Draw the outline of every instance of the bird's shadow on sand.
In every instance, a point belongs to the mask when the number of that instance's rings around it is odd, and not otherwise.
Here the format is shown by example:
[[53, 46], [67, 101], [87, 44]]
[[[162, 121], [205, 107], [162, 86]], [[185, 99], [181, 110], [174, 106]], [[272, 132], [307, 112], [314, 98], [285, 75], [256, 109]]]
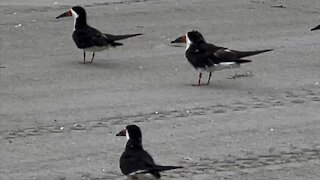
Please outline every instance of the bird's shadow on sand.
[[190, 84], [186, 83], [182, 84], [182, 86], [192, 88], [196, 88], [210, 90], [237, 90], [242, 91], [246, 91], [250, 90], [246, 87], [244, 82], [238, 82], [234, 79], [228, 79], [224, 80], [221, 80], [209, 82], [211, 83], [208, 86], [204, 81], [199, 87], [195, 82], [194, 84], [188, 83]]
[[68, 61], [66, 64], [66, 66], [80, 67], [85, 68], [105, 69], [121, 69], [126, 67], [130, 67], [130, 64], [129, 64], [123, 60], [115, 59], [96, 59], [92, 62], [94, 63], [87, 62], [84, 65], [83, 61]]
[[185, 48], [187, 46], [184, 44], [171, 44], [172, 47], [180, 47]]

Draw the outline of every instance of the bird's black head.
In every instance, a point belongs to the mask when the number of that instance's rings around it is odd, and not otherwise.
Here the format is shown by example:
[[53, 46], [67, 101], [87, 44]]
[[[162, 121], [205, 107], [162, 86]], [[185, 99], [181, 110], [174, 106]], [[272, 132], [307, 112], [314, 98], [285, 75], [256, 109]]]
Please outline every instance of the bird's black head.
[[115, 135], [118, 136], [127, 136], [128, 139], [132, 139], [141, 140], [142, 136], [142, 135], [141, 131], [139, 127], [135, 125], [127, 125], [125, 129], [121, 131], [117, 134]]
[[80, 17], [82, 17], [79, 19], [84, 19], [85, 21], [86, 17], [86, 12], [84, 8], [80, 6], [75, 6], [73, 7], [69, 10], [64, 13], [63, 13], [56, 17], [56, 19], [64, 17], [74, 16], [77, 20], [79, 16]]
[[194, 31], [191, 31], [187, 33], [187, 38], [192, 42], [190, 43], [199, 44], [204, 43], [206, 42], [204, 38], [200, 32], [196, 31], [192, 30]]
[[80, 6], [76, 6], [72, 7], [72, 10], [79, 16], [86, 17], [86, 12], [84, 8]]

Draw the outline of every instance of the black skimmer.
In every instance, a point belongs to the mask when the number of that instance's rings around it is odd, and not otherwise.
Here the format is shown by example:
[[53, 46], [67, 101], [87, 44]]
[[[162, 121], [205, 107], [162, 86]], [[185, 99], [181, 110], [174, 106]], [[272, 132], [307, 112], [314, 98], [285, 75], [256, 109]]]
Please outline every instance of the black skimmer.
[[201, 84], [202, 72], [205, 71], [209, 72], [209, 77], [206, 85], [209, 85], [212, 74], [215, 71], [226, 69], [231, 69], [233, 72], [233, 68], [239, 68], [240, 64], [247, 63], [251, 62], [251, 60], [243, 59], [242, 58], [274, 50], [273, 49], [269, 49], [253, 51], [241, 51], [233, 50], [223, 47], [216, 46], [212, 44], [206, 42], [202, 34], [197, 31], [189, 31], [186, 35], [182, 36], [171, 42], [172, 43], [186, 43], [186, 50], [185, 55], [188, 60], [194, 68], [200, 71], [199, 75], [198, 86], [202, 85]]
[[320, 25], [317, 26], [311, 29], [311, 31], [318, 30], [320, 29]]
[[153, 159], [150, 154], [143, 149], [142, 142], [142, 134], [139, 127], [135, 125], [128, 125], [125, 129], [119, 132], [116, 136], [127, 136], [127, 142], [125, 147], [125, 151], [122, 154], [120, 158], [120, 168], [123, 174], [127, 176], [129, 180], [155, 180], [160, 179], [161, 176], [159, 172], [164, 171], [180, 168], [183, 168], [180, 166], [168, 166], [156, 165]]
[[91, 63], [92, 63], [96, 52], [102, 51], [111, 47], [114, 47], [123, 45], [122, 43], [116, 42], [116, 41], [136, 36], [141, 35], [143, 34], [137, 33], [139, 34], [118, 35], [114, 35], [102, 33], [96, 29], [88, 25], [87, 22], [86, 12], [84, 8], [79, 6], [74, 6], [68, 11], [56, 17], [56, 19], [64, 17], [74, 16], [74, 30], [72, 36], [75, 43], [78, 48], [83, 50], [84, 61], [84, 65], [86, 63], [85, 56], [86, 56], [86, 52], [92, 52], [92, 54]]

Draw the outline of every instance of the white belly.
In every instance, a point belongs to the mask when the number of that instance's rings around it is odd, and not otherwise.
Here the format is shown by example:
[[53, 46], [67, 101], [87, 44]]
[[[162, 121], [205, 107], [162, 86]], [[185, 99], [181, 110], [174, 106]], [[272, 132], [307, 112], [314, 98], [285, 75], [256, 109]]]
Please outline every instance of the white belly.
[[99, 52], [110, 48], [110, 46], [103, 46], [101, 47], [97, 46], [93, 46], [95, 47], [85, 48], [83, 49], [84, 51], [89, 52]]
[[157, 178], [151, 174], [147, 173], [147, 174], [142, 173], [144, 174], [138, 174], [127, 176], [128, 178], [128, 180], [158, 180], [158, 178]]
[[239, 68], [240, 66], [240, 64], [232, 62], [223, 62], [225, 63], [221, 63], [218, 65], [213, 66], [209, 67], [204, 68], [206, 69], [202, 69], [200, 70], [210, 72], [217, 71], [226, 69]]

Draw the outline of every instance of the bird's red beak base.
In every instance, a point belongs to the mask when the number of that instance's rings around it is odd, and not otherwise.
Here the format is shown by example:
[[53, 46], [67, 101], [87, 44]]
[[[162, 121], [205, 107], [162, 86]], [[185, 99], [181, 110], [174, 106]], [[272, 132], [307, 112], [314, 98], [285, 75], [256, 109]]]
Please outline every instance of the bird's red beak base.
[[116, 136], [126, 136], [126, 129], [123, 129], [123, 130], [116, 134]]
[[179, 37], [173, 41], [170, 42], [172, 43], [186, 43], [186, 36], [184, 35], [180, 37]]
[[71, 10], [68, 11], [56, 17], [56, 19], [64, 17], [68, 17], [73, 15], [72, 14]]

